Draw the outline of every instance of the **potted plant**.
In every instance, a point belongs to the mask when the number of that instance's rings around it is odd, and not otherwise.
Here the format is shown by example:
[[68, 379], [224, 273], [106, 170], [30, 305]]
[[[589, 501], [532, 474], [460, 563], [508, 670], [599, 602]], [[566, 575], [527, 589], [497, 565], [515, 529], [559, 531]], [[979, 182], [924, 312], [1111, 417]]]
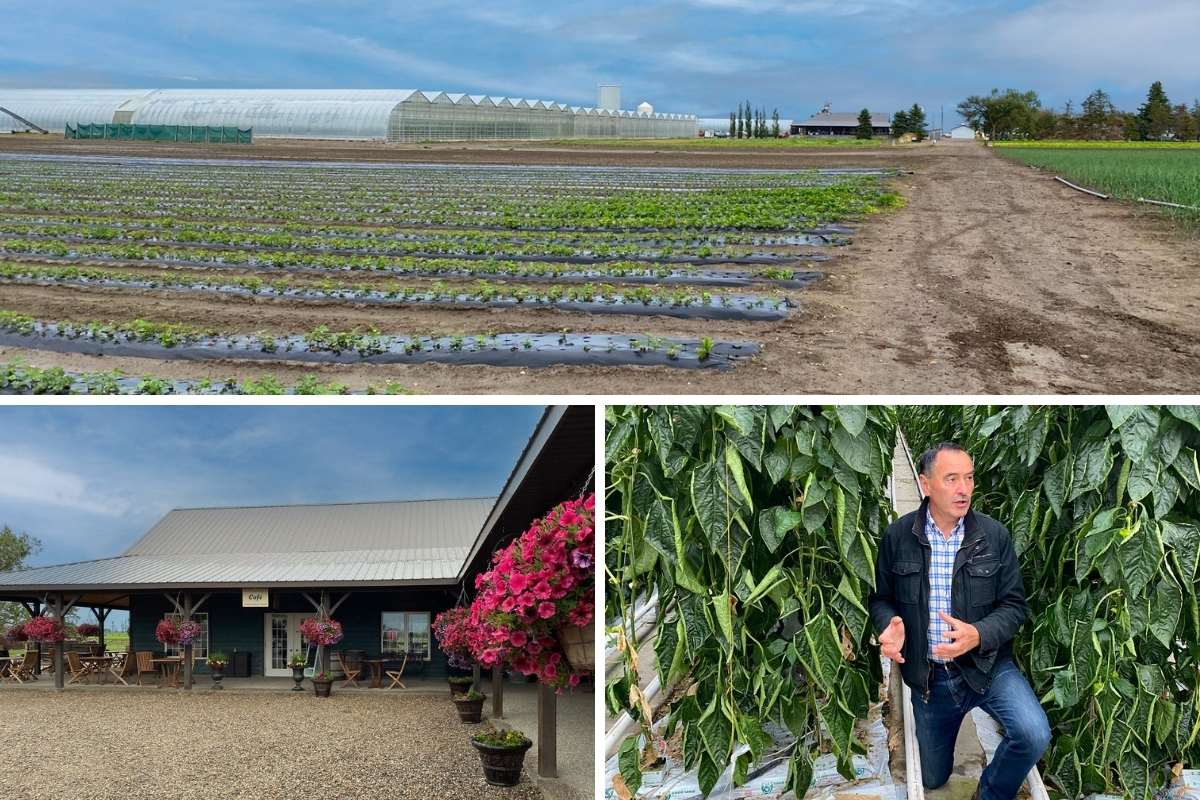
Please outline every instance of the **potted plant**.
[[65, 638], [65, 630], [60, 620], [43, 616], [35, 616], [23, 624], [21, 631], [27, 640], [44, 643], [53, 643], [62, 642]]
[[200, 634], [201, 630], [199, 623], [191, 620], [182, 620], [174, 615], [162, 620], [157, 624], [155, 634], [157, 641], [165, 645], [175, 645], [181, 648], [190, 644]]
[[333, 680], [332, 675], [325, 671], [319, 671], [312, 678], [315, 696], [327, 698], [331, 696], [331, 691]]
[[222, 690], [223, 671], [228, 662], [226, 655], [220, 652], [216, 652], [209, 655], [206, 662], [211, 671], [214, 690]]
[[457, 695], [466, 693], [474, 683], [473, 677], [469, 676], [464, 676], [452, 675], [447, 678], [450, 692], [452, 698]]
[[476, 578], [477, 595], [472, 604], [467, 634], [473, 658], [485, 667], [510, 664], [517, 670], [559, 690], [578, 685], [583, 676], [594, 670], [594, 650], [591, 626], [595, 607], [594, 495], [562, 503], [536, 522], [510, 545], [493, 556], [494, 568]]
[[501, 732], [493, 730], [472, 736], [472, 743], [479, 753], [486, 781], [491, 785], [509, 787], [518, 785], [525, 755], [532, 745], [531, 741], [517, 730], [509, 730]]
[[481, 722], [482, 707], [486, 696], [473, 688], [464, 694], [455, 694], [453, 698], [461, 723], [477, 723]]
[[306, 666], [306, 655], [298, 652], [292, 654], [289, 660], [289, 665], [292, 669], [294, 684], [292, 691], [296, 692], [303, 691], [302, 683], [304, 678], [304, 670]]

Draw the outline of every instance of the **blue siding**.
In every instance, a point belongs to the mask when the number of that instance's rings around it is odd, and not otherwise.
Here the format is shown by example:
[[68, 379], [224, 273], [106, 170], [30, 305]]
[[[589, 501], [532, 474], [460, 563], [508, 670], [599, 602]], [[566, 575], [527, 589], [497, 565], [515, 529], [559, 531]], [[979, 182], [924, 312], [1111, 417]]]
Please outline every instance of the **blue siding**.
[[[311, 613], [313, 609], [301, 593], [292, 591], [270, 592], [270, 609], [242, 608], [240, 591], [212, 594], [199, 611], [209, 613], [209, 652], [221, 651], [227, 654], [246, 651], [251, 653], [252, 674], [263, 675], [265, 614], [285, 612]], [[431, 617], [455, 604], [451, 592], [444, 590], [404, 590], [364, 591], [351, 592], [332, 617], [342, 623], [345, 637], [334, 650], [364, 650], [371, 656], [378, 656], [381, 648], [381, 614], [385, 611], [428, 611]], [[173, 608], [162, 593], [132, 596], [130, 610], [130, 639], [133, 649], [163, 653], [163, 647], [154, 637], [156, 624]], [[424, 674], [435, 677], [448, 675], [446, 659], [433, 640], [431, 658], [426, 666]], [[335, 590], [330, 593], [331, 603], [336, 603], [343, 593]], [[207, 672], [207, 666], [198, 662], [195, 672]], [[198, 591], [192, 594], [197, 600], [204, 592]], [[316, 598], [318, 589], [308, 593]]]

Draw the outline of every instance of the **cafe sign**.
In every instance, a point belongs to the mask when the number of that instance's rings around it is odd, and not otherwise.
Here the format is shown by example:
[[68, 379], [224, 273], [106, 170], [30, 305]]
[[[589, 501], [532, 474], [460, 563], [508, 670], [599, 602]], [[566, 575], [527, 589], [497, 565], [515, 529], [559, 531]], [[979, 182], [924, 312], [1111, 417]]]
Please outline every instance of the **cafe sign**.
[[268, 589], [242, 589], [242, 607], [268, 607]]

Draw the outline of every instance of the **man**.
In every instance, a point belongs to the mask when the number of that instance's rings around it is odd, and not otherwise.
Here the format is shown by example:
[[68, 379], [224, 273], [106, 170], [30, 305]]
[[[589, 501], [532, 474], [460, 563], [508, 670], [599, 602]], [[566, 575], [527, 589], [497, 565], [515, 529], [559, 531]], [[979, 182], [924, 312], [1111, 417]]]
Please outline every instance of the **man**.
[[945, 441], [921, 455], [918, 480], [925, 496], [919, 509], [892, 523], [884, 533], [876, 565], [876, 587], [869, 599], [871, 617], [883, 654], [899, 664], [904, 682], [911, 688], [924, 787], [931, 790], [947, 783], [952, 770], [955, 741], [962, 719], [975, 706], [982, 708], [1002, 725], [1006, 735], [980, 778], [974, 797], [984, 800], [1012, 800], [1050, 741], [1048, 720], [1029, 684], [1012, 659], [1012, 640], [1028, 613], [1022, 579], [1009, 532], [994, 519], [970, 509], [974, 478], [972, 458], [959, 445]]

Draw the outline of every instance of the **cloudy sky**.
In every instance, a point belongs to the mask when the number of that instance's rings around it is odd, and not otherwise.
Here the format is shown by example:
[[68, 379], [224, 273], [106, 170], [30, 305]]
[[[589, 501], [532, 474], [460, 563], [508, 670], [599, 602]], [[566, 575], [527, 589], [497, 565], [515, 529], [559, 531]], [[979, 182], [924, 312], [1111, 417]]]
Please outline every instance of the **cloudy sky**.
[[61, 563], [118, 555], [172, 508], [421, 499], [498, 495], [541, 414], [541, 407], [215, 407], [211, 406], [37, 407], [0, 407], [0, 524], [39, 538], [45, 546], [30, 565]]
[[63, 0], [48, 4], [0, 0], [0, 86], [414, 88], [529, 97], [592, 105], [597, 83], [620, 83], [625, 108], [646, 99], [663, 111], [723, 117], [744, 98], [788, 118], [807, 116], [829, 100], [837, 110], [894, 109], [920, 102], [936, 126], [940, 106], [952, 123], [954, 106], [967, 95], [1007, 87], [1034, 89], [1054, 108], [1103, 87], [1121, 107], [1136, 109], [1152, 80], [1162, 80], [1173, 103], [1200, 97], [1200, 50], [1193, 39], [1200, 28], [1200, 4], [1192, 0], [811, 0], [581, 0], [569, 4], [530, 0], [487, 2], [457, 0], [259, 3], [219, 0], [198, 4]]

